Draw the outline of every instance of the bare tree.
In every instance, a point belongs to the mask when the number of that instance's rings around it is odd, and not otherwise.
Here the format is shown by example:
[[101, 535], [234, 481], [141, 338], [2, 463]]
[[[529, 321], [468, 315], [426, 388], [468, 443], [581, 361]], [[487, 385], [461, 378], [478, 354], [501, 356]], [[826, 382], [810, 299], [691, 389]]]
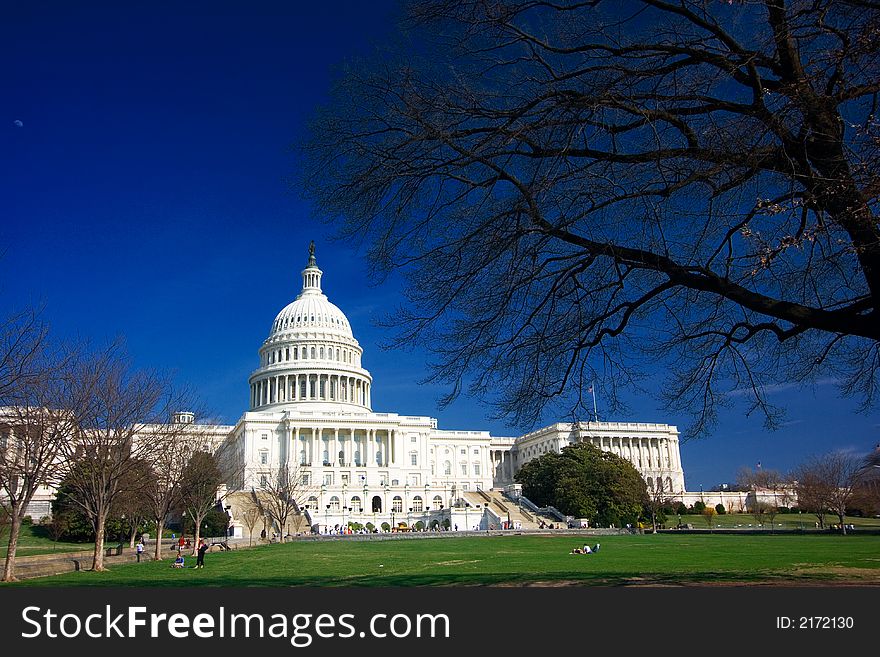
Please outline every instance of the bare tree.
[[184, 512], [190, 515], [194, 524], [194, 535], [193, 550], [197, 549], [200, 537], [201, 524], [206, 515], [218, 504], [218, 490], [222, 482], [222, 476], [215, 455], [205, 451], [198, 451], [192, 454], [183, 472], [181, 483], [181, 505]]
[[846, 525], [844, 521], [846, 512], [859, 489], [860, 485], [869, 474], [864, 457], [846, 451], [836, 451], [819, 457], [812, 457], [798, 469], [798, 491], [799, 501], [802, 488], [806, 495], [805, 500], [814, 508], [823, 508], [837, 515], [842, 532], [846, 535]]
[[782, 487], [784, 483], [784, 479], [779, 471], [772, 469], [766, 469], [759, 467], [753, 469], [746, 467], [741, 467], [737, 474], [737, 487], [741, 490], [756, 490], [760, 489], [776, 491]]
[[120, 480], [119, 491], [113, 501], [110, 517], [118, 517], [125, 522], [129, 530], [129, 547], [134, 550], [136, 538], [143, 530], [145, 522], [151, 517], [150, 500], [145, 494], [145, 489], [150, 483], [152, 478], [150, 464], [144, 461], [134, 465]]
[[253, 532], [263, 515], [261, 509], [256, 505], [250, 492], [234, 492], [229, 495], [227, 499], [231, 504], [233, 513], [235, 517], [241, 520], [248, 529], [249, 535], [249, 545], [253, 546]]
[[251, 497], [254, 505], [270, 522], [282, 537], [289, 528], [288, 521], [301, 515], [309, 494], [313, 491], [312, 487], [304, 483], [303, 470], [299, 465], [291, 466], [284, 464], [279, 467], [277, 473], [266, 478], [266, 483], [258, 490], [252, 488]]
[[67, 442], [66, 459], [72, 468], [66, 478], [71, 493], [69, 498], [82, 509], [92, 524], [96, 537], [92, 567], [96, 571], [104, 570], [104, 534], [107, 519], [126, 475], [144, 461], [151, 462], [160, 446], [149, 438], [154, 430], [159, 440], [162, 436], [161, 425], [167, 423], [172, 413], [180, 408], [166, 379], [156, 373], [133, 370], [117, 344], [83, 360], [75, 372], [77, 410], [80, 426], [75, 438]]
[[812, 457], [806, 462], [797, 467], [792, 474], [792, 478], [795, 483], [795, 489], [797, 496], [799, 509], [812, 513], [816, 516], [818, 528], [825, 528], [825, 517], [830, 506], [831, 491], [829, 483], [823, 475], [819, 461]]
[[880, 229], [877, 218], [880, 124], [877, 119], [880, 5], [872, 0], [721, 2], [704, 0], [560, 3], [482, 0], [432, 0], [411, 3], [403, 38], [373, 62], [350, 66], [302, 146], [303, 166], [298, 185], [328, 220], [343, 219], [341, 235], [369, 245], [370, 261], [378, 277], [399, 268], [409, 277], [408, 306], [387, 320], [400, 329], [396, 344], [426, 344], [435, 354], [432, 379], [449, 385], [448, 403], [463, 389], [489, 398], [516, 424], [531, 425], [556, 401], [577, 416], [589, 415], [588, 384], [599, 379], [611, 410], [618, 406], [617, 386], [636, 386], [640, 366], [661, 364], [673, 379], [661, 395], [670, 409], [694, 412], [691, 435], [703, 434], [716, 418], [716, 407], [740, 393], [773, 424], [777, 417], [765, 394], [765, 384], [829, 377], [867, 406], [876, 401], [880, 330], [874, 296], [880, 289]]
[[659, 517], [662, 513], [662, 509], [671, 503], [674, 496], [672, 490], [667, 490], [665, 483], [666, 476], [662, 471], [660, 475], [655, 478], [654, 487], [647, 487], [647, 504], [648, 510], [651, 516], [652, 529], [656, 533], [659, 526]]
[[[139, 432], [137, 439], [151, 445], [149, 457], [152, 472], [150, 481], [144, 489], [144, 494], [149, 503], [152, 519], [156, 523], [157, 533], [154, 554], [154, 560], [161, 560], [162, 532], [171, 514], [180, 508], [184, 499], [184, 486], [187, 469], [194, 455], [201, 453], [207, 447], [204, 435], [195, 424], [177, 420], [175, 414], [170, 413], [164, 423], [144, 426]], [[177, 398], [175, 410], [192, 405]], [[194, 532], [197, 545], [199, 526]]]
[[72, 360], [71, 356], [49, 346], [44, 329], [29, 315], [22, 320], [6, 326], [0, 337], [0, 408], [0, 490], [10, 515], [10, 530], [2, 581], [15, 581], [15, 560], [22, 523], [28, 511], [28, 507], [37, 492], [57, 484], [63, 473], [63, 448], [75, 432], [78, 417], [70, 410], [72, 387], [68, 368]]

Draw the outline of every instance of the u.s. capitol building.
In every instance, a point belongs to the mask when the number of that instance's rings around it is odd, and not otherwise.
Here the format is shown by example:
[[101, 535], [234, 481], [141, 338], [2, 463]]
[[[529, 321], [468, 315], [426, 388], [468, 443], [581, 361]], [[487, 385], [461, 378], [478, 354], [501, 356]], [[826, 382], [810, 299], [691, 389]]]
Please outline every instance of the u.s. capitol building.
[[[274, 318], [268, 337], [259, 349], [259, 366], [248, 379], [250, 407], [229, 431], [221, 449], [240, 465], [226, 485], [232, 490], [248, 491], [268, 487], [282, 469], [296, 477], [299, 504], [307, 513], [310, 524], [324, 530], [352, 522], [395, 525], [402, 521], [411, 526], [421, 520], [427, 527], [465, 505], [465, 500], [486, 499], [489, 492], [512, 484], [516, 471], [530, 459], [578, 442], [590, 442], [630, 460], [652, 488], [661, 484], [667, 494], [685, 492], [677, 427], [663, 424], [596, 422], [554, 424], [517, 438], [492, 436], [485, 430], [440, 430], [436, 418], [373, 411], [373, 379], [363, 363], [363, 352], [344, 313], [322, 291], [322, 276], [312, 246], [302, 277], [302, 291]], [[492, 515], [485, 515], [476, 522], [492, 523]], [[470, 518], [461, 529], [476, 526]], [[236, 532], [243, 530], [235, 519]]]

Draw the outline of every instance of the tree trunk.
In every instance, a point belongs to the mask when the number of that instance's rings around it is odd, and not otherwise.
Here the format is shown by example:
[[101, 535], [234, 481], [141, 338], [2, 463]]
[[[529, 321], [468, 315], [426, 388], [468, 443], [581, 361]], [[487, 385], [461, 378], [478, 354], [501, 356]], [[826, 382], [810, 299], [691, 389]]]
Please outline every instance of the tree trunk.
[[7, 553], [4, 567], [3, 582], [9, 582], [16, 581], [14, 575], [16, 551], [20, 533], [21, 525], [21, 520], [17, 512], [13, 511], [12, 516], [12, 521], [8, 543]]
[[157, 537], [154, 554], [154, 559], [157, 561], [162, 561], [161, 552], [162, 545], [161, 540], [162, 532], [164, 525], [164, 518], [153, 518], [156, 522], [157, 533]]
[[843, 535], [846, 535], [846, 526], [844, 522], [845, 514], [846, 513], [837, 513], [838, 517], [840, 521], [840, 525], [841, 529]]
[[192, 552], [194, 555], [199, 548], [199, 540], [201, 537], [202, 520], [204, 520], [207, 514], [203, 513], [199, 514], [193, 514], [192, 517], [195, 528], [193, 531], [193, 550]]
[[104, 543], [105, 545], [104, 535], [106, 519], [103, 515], [99, 515], [95, 524], [95, 531], [96, 535], [92, 569], [94, 571], [104, 571]]

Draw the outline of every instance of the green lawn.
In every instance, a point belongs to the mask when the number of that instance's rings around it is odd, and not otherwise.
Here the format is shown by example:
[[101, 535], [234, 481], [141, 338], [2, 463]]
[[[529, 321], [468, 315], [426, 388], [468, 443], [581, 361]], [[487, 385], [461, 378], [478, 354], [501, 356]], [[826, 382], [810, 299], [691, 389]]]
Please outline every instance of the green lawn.
[[[86, 551], [94, 549], [94, 543], [76, 543], [60, 541], [56, 545], [49, 536], [45, 528], [39, 526], [29, 525], [22, 528], [16, 553], [17, 557], [76, 551]], [[0, 558], [5, 559], [7, 551], [9, 534], [7, 530], [0, 538]]]
[[[798, 528], [811, 529], [815, 528], [816, 517], [812, 514], [777, 514], [773, 520], [773, 528]], [[753, 515], [749, 514], [726, 514], [714, 516], [713, 527], [726, 528], [761, 528]], [[867, 518], [846, 516], [845, 523], [861, 527], [880, 528], [880, 518]], [[705, 517], [701, 515], [681, 515], [682, 524], [690, 523], [695, 528], [708, 528]], [[673, 514], [668, 516], [664, 525], [668, 528], [675, 528], [679, 517]], [[826, 525], [834, 524], [838, 522], [837, 516], [829, 516], [825, 517]], [[770, 520], [764, 515], [764, 528], [770, 529]]]
[[[205, 569], [170, 569], [170, 561], [119, 565], [104, 573], [82, 572], [23, 581], [12, 586], [402, 586], [519, 584], [557, 582], [610, 585], [633, 583], [796, 582], [857, 582], [880, 585], [880, 536], [800, 535], [687, 535], [663, 534], [590, 537], [590, 543], [601, 542], [601, 551], [594, 555], [570, 555], [570, 549], [579, 543], [579, 536], [509, 536], [385, 541], [306, 541], [207, 554]], [[187, 558], [187, 566], [194, 565], [194, 558]]]

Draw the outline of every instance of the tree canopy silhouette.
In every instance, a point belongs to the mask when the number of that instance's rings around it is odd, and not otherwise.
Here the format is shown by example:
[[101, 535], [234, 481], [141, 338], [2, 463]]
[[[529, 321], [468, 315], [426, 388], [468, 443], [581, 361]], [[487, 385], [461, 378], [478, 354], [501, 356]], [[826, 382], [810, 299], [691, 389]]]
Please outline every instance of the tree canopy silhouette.
[[330, 104], [318, 112], [302, 148], [301, 188], [326, 218], [342, 221], [341, 234], [366, 245], [377, 276], [401, 269], [408, 277], [408, 303], [389, 319], [399, 330], [395, 345], [426, 344], [436, 355], [432, 379], [449, 385], [448, 402], [463, 390], [488, 397], [513, 424], [530, 425], [557, 402], [580, 418], [591, 411], [587, 385], [597, 377], [613, 409], [621, 387], [638, 386], [640, 372], [664, 372], [661, 397], [670, 409], [694, 413], [693, 436], [707, 431], [733, 390], [774, 421], [763, 387], [775, 381], [833, 379], [867, 409], [876, 401], [880, 335], [875, 298], [880, 288], [880, 237], [877, 220], [880, 3], [868, 0], [660, 1], [509, 2], [436, 0], [412, 4], [402, 20], [401, 38], [373, 60], [352, 63], [340, 77]]

